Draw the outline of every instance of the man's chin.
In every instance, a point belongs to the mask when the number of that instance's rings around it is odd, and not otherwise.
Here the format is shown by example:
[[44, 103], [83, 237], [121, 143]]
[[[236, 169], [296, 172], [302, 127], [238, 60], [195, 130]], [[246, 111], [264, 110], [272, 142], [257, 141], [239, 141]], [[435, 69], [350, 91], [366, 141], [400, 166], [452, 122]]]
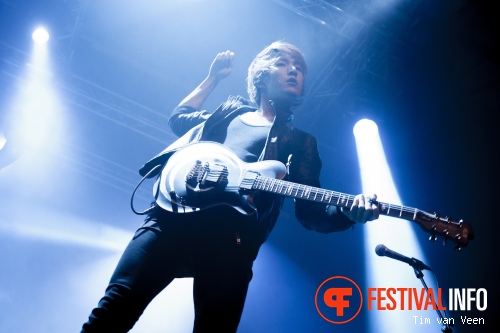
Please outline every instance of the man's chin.
[[287, 94], [283, 96], [276, 97], [273, 99], [271, 99], [275, 107], [284, 108], [291, 108], [296, 107], [302, 103], [303, 101], [303, 96], [295, 94]]

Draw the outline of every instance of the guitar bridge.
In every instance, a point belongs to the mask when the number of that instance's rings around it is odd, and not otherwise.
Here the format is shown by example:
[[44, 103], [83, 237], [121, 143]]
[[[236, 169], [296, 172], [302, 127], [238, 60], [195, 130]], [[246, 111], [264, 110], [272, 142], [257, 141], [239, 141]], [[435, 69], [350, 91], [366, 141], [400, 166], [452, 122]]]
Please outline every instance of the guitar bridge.
[[209, 163], [205, 163], [203, 166], [201, 161], [197, 160], [194, 166], [188, 173], [186, 177], [186, 185], [187, 189], [196, 192], [200, 192], [210, 190], [218, 187], [223, 188], [228, 181], [228, 171], [226, 166], [219, 164], [213, 164], [212, 167]]

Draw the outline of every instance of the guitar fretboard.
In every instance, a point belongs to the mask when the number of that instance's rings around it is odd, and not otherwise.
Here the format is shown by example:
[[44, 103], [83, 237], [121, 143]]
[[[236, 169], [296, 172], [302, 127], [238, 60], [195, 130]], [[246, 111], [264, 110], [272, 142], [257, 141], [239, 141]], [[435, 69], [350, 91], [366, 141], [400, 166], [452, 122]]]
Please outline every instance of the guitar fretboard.
[[[355, 196], [343, 193], [305, 185], [268, 177], [257, 176], [253, 182], [252, 189], [273, 193], [284, 196], [313, 201], [336, 206], [350, 208], [354, 202]], [[429, 214], [414, 208], [385, 203], [381, 202], [377, 202], [379, 206], [379, 210], [381, 214], [413, 221], [418, 213]], [[432, 219], [436, 216], [430, 216]]]

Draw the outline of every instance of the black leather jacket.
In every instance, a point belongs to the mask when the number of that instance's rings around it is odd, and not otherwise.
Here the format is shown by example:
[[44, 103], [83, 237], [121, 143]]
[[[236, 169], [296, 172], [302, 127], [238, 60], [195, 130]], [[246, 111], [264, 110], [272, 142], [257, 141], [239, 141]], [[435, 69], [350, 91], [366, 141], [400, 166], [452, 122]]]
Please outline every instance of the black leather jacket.
[[[316, 187], [320, 187], [319, 177], [322, 164], [317, 147], [316, 139], [311, 135], [292, 126], [291, 121], [291, 114], [278, 113], [269, 133], [264, 149], [259, 160], [278, 160], [286, 164], [290, 155], [292, 156], [290, 162], [288, 180], [294, 182]], [[211, 114], [206, 111], [200, 111], [184, 106], [175, 108], [169, 120], [169, 124], [173, 132], [181, 137], [162, 152], [146, 163], [139, 171], [143, 176], [155, 166], [165, 163], [171, 152], [189, 143], [201, 141], [211, 141], [216, 131], [224, 131], [233, 118], [243, 113], [257, 110], [240, 97], [230, 97]], [[345, 230], [355, 224], [334, 207], [310, 201], [297, 199], [295, 203], [295, 215], [302, 225], [307, 229], [325, 233]], [[283, 201], [283, 197], [273, 196], [262, 196], [260, 202], [255, 202], [258, 209], [258, 221], [262, 242], [266, 240], [276, 223]], [[157, 174], [153, 173], [149, 177]]]

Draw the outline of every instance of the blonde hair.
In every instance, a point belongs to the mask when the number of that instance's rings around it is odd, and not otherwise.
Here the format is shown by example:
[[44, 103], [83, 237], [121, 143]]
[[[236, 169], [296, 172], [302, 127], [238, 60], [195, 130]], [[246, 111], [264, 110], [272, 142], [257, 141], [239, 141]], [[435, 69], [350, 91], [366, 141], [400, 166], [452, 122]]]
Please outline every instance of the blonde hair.
[[247, 90], [250, 100], [255, 103], [259, 104], [261, 99], [261, 83], [271, 68], [276, 62], [280, 56], [285, 55], [289, 56], [301, 65], [303, 74], [307, 74], [307, 66], [302, 52], [295, 46], [289, 43], [281, 41], [276, 41], [265, 48], [254, 58], [248, 69], [247, 82]]

